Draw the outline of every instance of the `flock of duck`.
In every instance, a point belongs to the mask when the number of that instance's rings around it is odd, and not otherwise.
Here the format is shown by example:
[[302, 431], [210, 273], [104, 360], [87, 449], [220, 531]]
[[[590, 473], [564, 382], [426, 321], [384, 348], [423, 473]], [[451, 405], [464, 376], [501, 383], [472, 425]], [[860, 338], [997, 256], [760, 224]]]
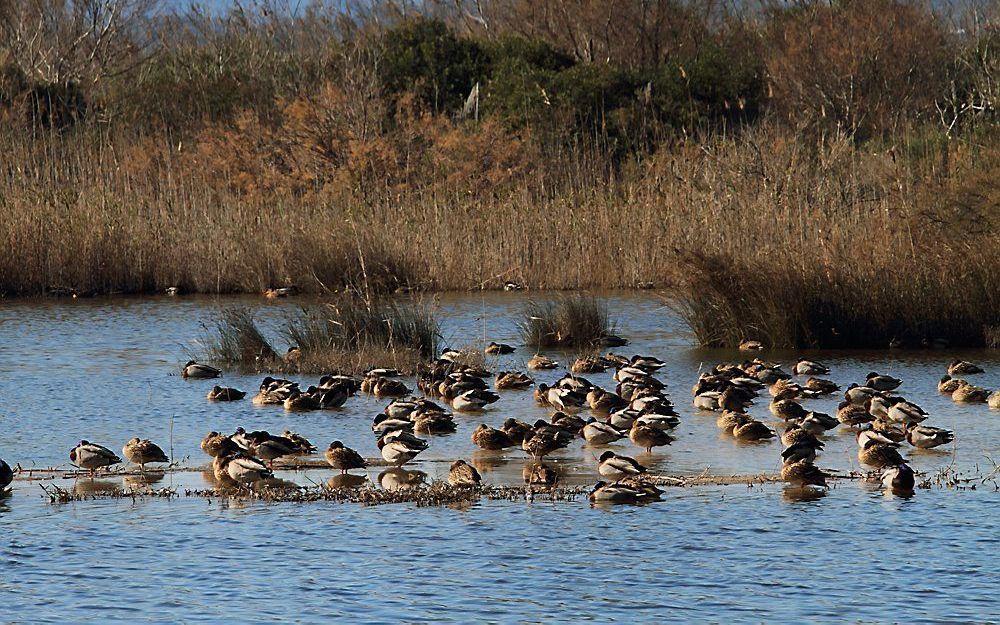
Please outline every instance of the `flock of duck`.
[[[681, 421], [657, 373], [666, 363], [652, 356], [624, 357], [613, 353], [578, 358], [555, 384], [536, 383], [525, 371], [499, 371], [495, 376], [484, 367], [467, 364], [469, 355], [447, 349], [416, 378], [421, 396], [414, 396], [398, 370], [383, 368], [369, 370], [362, 378], [337, 374], [325, 375], [304, 390], [294, 381], [266, 376], [251, 401], [257, 405], [279, 405], [291, 412], [340, 408], [359, 392], [391, 400], [371, 423], [376, 446], [386, 464], [398, 469], [429, 448], [426, 435], [450, 434], [459, 429], [453, 413], [479, 414], [502, 398], [498, 391], [531, 390], [536, 403], [551, 410], [551, 417], [530, 423], [511, 417], [495, 427], [482, 422], [471, 431], [471, 443], [483, 450], [521, 449], [529, 458], [523, 469], [523, 480], [531, 486], [555, 486], [560, 474], [544, 458], [582, 438], [584, 446], [601, 447], [627, 439], [645, 452], [675, 442], [672, 432]], [[840, 385], [824, 377], [831, 369], [819, 362], [799, 360], [787, 372], [780, 364], [756, 358], [739, 363], [722, 363], [701, 374], [692, 390], [696, 410], [718, 412], [717, 426], [726, 434], [743, 441], [767, 441], [780, 435], [767, 424], [747, 413], [765, 389], [770, 396], [769, 411], [784, 423], [781, 478], [797, 488], [825, 487], [831, 474], [814, 465], [828, 431], [841, 426], [854, 430], [860, 463], [880, 473], [883, 483], [895, 491], [912, 491], [916, 477], [901, 453], [903, 443], [925, 450], [953, 441], [952, 431], [923, 424], [929, 413], [897, 393], [902, 380], [870, 372], [863, 384], [851, 383], [844, 391], [836, 416], [806, 409], [805, 401], [841, 392]], [[212, 431], [201, 441], [201, 449], [212, 458], [212, 473], [221, 485], [252, 488], [273, 478], [275, 460], [317, 453], [317, 447], [299, 434], [286, 430], [280, 435], [239, 428], [230, 435]], [[634, 458], [607, 449], [597, 459], [596, 471], [601, 477], [589, 494], [593, 502], [634, 503], [656, 499], [662, 492], [648, 478], [648, 469]], [[991, 393], [958, 377], [982, 373], [982, 368], [966, 361], [953, 361], [937, 387], [958, 402], [986, 402], [1000, 408], [1000, 392]], [[122, 463], [122, 457], [104, 446], [83, 439], [69, 453], [70, 462], [94, 476], [96, 470]], [[366, 458], [336, 439], [325, 450], [325, 462], [344, 476], [369, 467]], [[148, 439], [133, 438], [122, 447], [122, 456], [144, 471], [147, 464], [171, 462], [164, 450]], [[483, 480], [475, 467], [461, 459], [452, 463], [446, 480], [455, 487], [476, 487]], [[184, 378], [211, 379], [222, 376], [220, 369], [190, 360], [180, 371]], [[206, 393], [209, 401], [240, 401], [248, 393], [216, 384]], [[613, 369], [614, 390], [606, 390], [583, 377]], [[559, 363], [538, 353], [526, 363], [531, 370], [555, 370]], [[0, 492], [10, 485], [15, 471], [0, 459]], [[486, 354], [508, 354], [515, 350], [509, 345], [490, 343]]]

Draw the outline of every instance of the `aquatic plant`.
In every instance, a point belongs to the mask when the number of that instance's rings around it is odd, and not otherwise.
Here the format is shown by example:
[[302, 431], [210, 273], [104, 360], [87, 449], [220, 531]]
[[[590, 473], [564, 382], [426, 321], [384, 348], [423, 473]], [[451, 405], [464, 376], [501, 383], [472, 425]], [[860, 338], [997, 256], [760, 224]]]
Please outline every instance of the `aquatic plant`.
[[520, 325], [523, 339], [528, 346], [538, 349], [549, 347], [592, 347], [600, 345], [612, 332], [610, 325], [606, 303], [594, 297], [582, 294], [574, 294], [543, 302], [530, 301], [526, 306], [523, 320]]
[[207, 358], [216, 363], [249, 367], [259, 371], [271, 368], [281, 362], [276, 351], [257, 325], [253, 310], [247, 307], [230, 307], [222, 310], [219, 317], [208, 329], [206, 340], [208, 351]]

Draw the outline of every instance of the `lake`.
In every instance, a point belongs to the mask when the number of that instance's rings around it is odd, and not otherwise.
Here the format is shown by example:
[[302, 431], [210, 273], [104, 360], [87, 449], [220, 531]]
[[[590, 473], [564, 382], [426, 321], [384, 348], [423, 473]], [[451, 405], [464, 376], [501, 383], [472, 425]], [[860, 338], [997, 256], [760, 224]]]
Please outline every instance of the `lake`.
[[[182, 496], [171, 499], [103, 499], [51, 505], [37, 481], [16, 480], [13, 496], [0, 501], [3, 622], [64, 622], [71, 609], [76, 620], [128, 619], [146, 622], [218, 621], [220, 614], [271, 622], [311, 622], [336, 618], [381, 622], [537, 622], [624, 621], [793, 622], [822, 621], [985, 622], [997, 619], [995, 549], [1000, 498], [991, 479], [971, 489], [920, 488], [912, 498], [897, 498], [858, 480], [837, 480], [825, 496], [811, 501], [792, 499], [781, 484], [667, 488], [661, 501], [642, 506], [591, 507], [583, 496], [575, 501], [483, 501], [455, 508], [399, 504], [374, 507], [334, 503], [241, 503]], [[278, 408], [205, 401], [212, 381], [186, 381], [177, 374], [223, 305], [257, 306], [268, 328], [301, 302], [198, 297], [0, 301], [0, 458], [23, 467], [69, 467], [68, 452], [82, 437], [117, 450], [132, 436], [151, 438], [188, 468], [208, 464], [198, 444], [208, 430], [293, 429], [323, 448], [336, 438], [369, 457], [378, 456], [370, 421], [389, 401], [358, 395], [343, 410], [290, 414]], [[615, 351], [656, 355], [668, 363], [660, 372], [682, 417], [675, 444], [647, 455], [627, 442], [610, 448], [634, 456], [654, 471], [674, 475], [775, 473], [780, 467], [781, 443], [742, 444], [719, 434], [713, 414], [693, 410], [690, 389], [701, 369], [744, 356], [734, 351], [697, 349], [683, 324], [656, 293], [608, 293], [610, 315], [631, 345]], [[931, 412], [927, 424], [955, 430], [956, 441], [938, 451], [906, 450], [912, 467], [931, 476], [948, 467], [967, 475], [989, 473], [1000, 456], [1000, 414], [982, 405], [960, 406], [936, 391], [936, 381], [955, 356], [975, 361], [987, 370], [969, 380], [988, 388], [1000, 386], [1000, 354], [984, 351], [807, 352], [833, 369], [828, 377], [845, 386], [873, 370], [904, 379], [899, 392]], [[457, 415], [458, 433], [430, 438], [430, 448], [408, 466], [441, 480], [453, 459], [465, 458], [492, 484], [519, 484], [525, 454], [475, 451], [468, 434], [482, 421], [497, 427], [509, 415], [531, 422], [549, 416], [526, 392], [508, 392], [482, 415]], [[461, 348], [494, 340], [519, 345], [517, 324], [527, 299], [544, 293], [445, 294], [434, 298], [446, 346]], [[551, 458], [572, 485], [596, 482], [596, 450], [581, 441]], [[834, 429], [816, 464], [841, 471], [859, 470], [853, 433]], [[180, 489], [211, 487], [201, 472], [168, 473], [157, 485]], [[318, 469], [278, 474], [301, 484], [322, 483], [335, 472]], [[110, 476], [60, 483], [69, 489], [122, 485], [123, 476]], [[254, 393], [262, 376], [226, 373], [223, 383]], [[494, 363], [498, 369], [522, 368], [534, 351], [522, 348]], [[835, 413], [837, 397], [807, 402], [811, 409]], [[750, 412], [774, 426], [763, 397]], [[565, 371], [531, 372], [537, 382], [554, 382]], [[764, 357], [789, 363], [800, 353], [765, 352]], [[610, 372], [585, 377], [610, 389]], [[567, 365], [573, 354], [548, 352]], [[318, 376], [299, 376], [304, 386]], [[367, 471], [377, 481], [379, 467]]]

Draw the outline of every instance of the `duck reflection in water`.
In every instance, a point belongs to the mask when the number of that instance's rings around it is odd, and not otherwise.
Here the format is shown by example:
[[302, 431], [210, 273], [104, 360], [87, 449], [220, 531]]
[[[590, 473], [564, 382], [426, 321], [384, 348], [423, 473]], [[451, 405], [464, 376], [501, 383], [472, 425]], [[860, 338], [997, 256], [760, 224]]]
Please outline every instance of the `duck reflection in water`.
[[827, 495], [827, 489], [813, 486], [788, 486], [781, 491], [784, 500], [794, 502], [808, 502], [820, 500]]
[[368, 483], [368, 479], [367, 475], [354, 475], [347, 473], [331, 476], [326, 483], [327, 488], [334, 489], [353, 489], [358, 488]]
[[159, 472], [155, 473], [144, 473], [132, 475], [123, 475], [123, 486], [126, 488], [146, 487], [164, 480], [165, 473]]

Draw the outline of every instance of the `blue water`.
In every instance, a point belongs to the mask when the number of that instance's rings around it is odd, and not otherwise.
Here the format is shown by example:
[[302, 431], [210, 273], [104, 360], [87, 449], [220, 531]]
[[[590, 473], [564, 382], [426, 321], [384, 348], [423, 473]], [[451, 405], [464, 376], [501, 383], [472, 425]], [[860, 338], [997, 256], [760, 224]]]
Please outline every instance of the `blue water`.
[[[856, 481], [839, 481], [818, 501], [796, 501], [780, 485], [668, 488], [661, 501], [638, 507], [593, 508], [585, 501], [483, 501], [464, 507], [425, 508], [407, 504], [372, 507], [332, 503], [237, 503], [183, 496], [184, 488], [208, 486], [200, 471], [169, 475], [156, 485], [178, 488], [180, 498], [49, 503], [37, 481], [17, 480], [13, 496], [0, 501], [0, 622], [130, 621], [145, 622], [217, 622], [222, 617], [263, 622], [614, 622], [998, 622], [998, 575], [994, 561], [1000, 497], [992, 480], [974, 490], [920, 489], [908, 500]], [[0, 303], [0, 455], [13, 465], [68, 468], [68, 450], [82, 437], [119, 449], [130, 436], [151, 437], [189, 468], [206, 463], [197, 445], [207, 430], [245, 427], [297, 430], [321, 446], [338, 437], [368, 456], [377, 455], [369, 423], [385, 403], [358, 396], [343, 411], [289, 415], [278, 409], [205, 402], [209, 382], [187, 382], [174, 375], [220, 303], [210, 299], [140, 300]], [[654, 470], [676, 474], [750, 474], [777, 470], [780, 444], [740, 445], [717, 434], [714, 415], [691, 410], [689, 390], [700, 368], [738, 354], [694, 349], [682, 326], [656, 296], [612, 296], [611, 313], [633, 344], [623, 351], [655, 354], [668, 361], [663, 375], [683, 416], [677, 443], [646, 456], [626, 442], [615, 449], [639, 457]], [[908, 452], [912, 466], [930, 476], [948, 465], [968, 474], [987, 474], [1000, 454], [1000, 414], [981, 406], [959, 406], [936, 393], [935, 381], [952, 355], [936, 352], [860, 353], [810, 353], [833, 367], [832, 379], [845, 384], [873, 369], [905, 378], [901, 392], [933, 413], [929, 423], [956, 430], [956, 443], [939, 452]], [[412, 467], [439, 479], [456, 456], [471, 460], [492, 483], [518, 483], [525, 456], [517, 450], [495, 455], [474, 451], [467, 435], [480, 421], [496, 425], [509, 415], [531, 420], [547, 415], [524, 393], [506, 393], [493, 410], [476, 417], [459, 417], [459, 433], [437, 438]], [[448, 345], [463, 346], [487, 339], [517, 343], [516, 323], [525, 295], [445, 296], [438, 303]], [[553, 460], [573, 483], [594, 483], [596, 451], [580, 446], [571, 447]], [[817, 464], [839, 470], [858, 469], [851, 433], [835, 431]], [[1000, 380], [1000, 357], [990, 352], [964, 352], [988, 369], [975, 383], [995, 388]], [[80, 491], [123, 484], [121, 475], [62, 484]], [[333, 472], [318, 469], [281, 475], [302, 483], [321, 483]], [[224, 383], [252, 391], [260, 377], [227, 374]], [[522, 349], [497, 366], [519, 367], [532, 352]], [[262, 305], [264, 319], [275, 319], [292, 304]], [[773, 423], [762, 400], [751, 412]], [[811, 407], [830, 412], [836, 400], [820, 400]], [[536, 376], [539, 381], [555, 380], [558, 372]], [[609, 375], [589, 378], [610, 387]]]

